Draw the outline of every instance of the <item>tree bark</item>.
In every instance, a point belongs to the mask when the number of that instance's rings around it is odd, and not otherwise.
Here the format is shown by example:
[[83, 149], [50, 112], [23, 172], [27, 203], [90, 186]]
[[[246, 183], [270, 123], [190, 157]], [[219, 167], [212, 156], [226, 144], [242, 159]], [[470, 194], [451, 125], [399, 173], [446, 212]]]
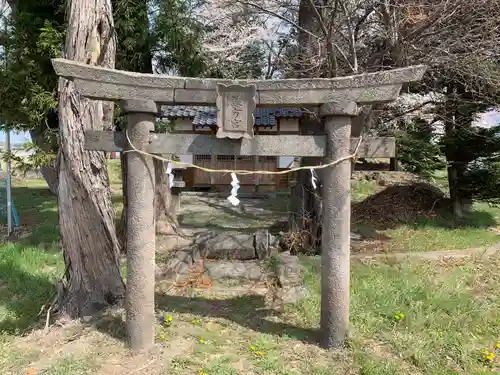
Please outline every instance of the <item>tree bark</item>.
[[173, 203], [168, 176], [166, 172], [166, 165], [162, 160], [154, 159], [155, 181], [155, 205], [156, 227], [156, 234], [171, 235], [176, 233], [178, 224], [175, 205]]
[[126, 254], [127, 252], [126, 240], [127, 226], [127, 215], [126, 215], [128, 203], [127, 202], [127, 190], [128, 170], [127, 166], [126, 153], [121, 152], [120, 155], [121, 170], [122, 180], [122, 195], [123, 209], [121, 214], [119, 226], [117, 230], [117, 234], [121, 245], [121, 251]]
[[[168, 176], [166, 173], [166, 163], [158, 159], [154, 159], [155, 185], [155, 205], [156, 233], [159, 235], [170, 235], [178, 233], [177, 229], [178, 225], [176, 208], [172, 199]], [[118, 234], [122, 248], [122, 252], [126, 253], [126, 242], [127, 218], [126, 214], [127, 202], [127, 197], [126, 193], [127, 189], [126, 182], [128, 173], [126, 163], [126, 154], [122, 153], [120, 157], [123, 180], [122, 193], [123, 191], [123, 209], [120, 220]]]
[[[143, 32], [148, 23], [147, 12], [148, 7], [146, 1], [142, 1], [134, 4], [130, 4], [131, 9], [127, 10], [123, 5], [117, 12], [117, 17], [122, 17], [126, 18], [130, 11], [143, 16], [136, 17], [127, 24], [127, 28], [119, 29], [119, 49], [117, 65], [120, 69], [144, 73], [153, 73], [151, 47], [148, 33]], [[165, 170], [166, 166], [164, 162], [154, 158], [155, 182], [155, 206], [156, 228], [157, 234], [176, 234], [178, 225], [175, 207], [172, 203], [172, 199], [167, 175]], [[127, 171], [126, 154], [121, 154], [121, 159], [123, 182], [123, 209], [120, 221], [119, 236], [121, 243], [125, 244], [126, 225], [127, 221], [126, 214], [127, 201], [126, 190], [126, 179]], [[132, 36], [146, 39], [136, 40], [135, 48], [131, 51], [128, 44], [123, 41]], [[121, 250], [126, 251], [126, 247], [124, 245]], [[130, 22], [137, 22], [131, 25]]]
[[447, 168], [449, 188], [450, 196], [452, 207], [452, 211], [454, 216], [459, 219], [463, 218], [463, 212], [461, 199], [457, 188], [459, 184], [459, 180], [458, 169], [453, 161], [448, 161], [448, 168]]
[[[301, 234], [295, 237], [293, 244], [294, 250], [308, 251], [312, 249], [318, 250], [320, 248], [321, 236], [322, 202], [320, 190], [321, 178], [321, 170], [316, 170], [317, 188], [313, 188], [311, 181], [311, 172], [307, 170], [300, 170], [297, 174], [296, 184], [292, 191], [291, 201], [295, 203], [289, 215], [289, 231]], [[300, 0], [298, 21], [301, 28], [298, 35], [299, 49], [295, 70], [299, 78], [308, 78], [312, 76], [330, 77], [338, 75], [336, 55], [329, 55], [329, 63], [325, 66], [317, 67], [317, 62], [325, 52], [321, 49], [317, 39], [309, 34], [322, 35], [322, 31], [320, 26], [321, 20], [317, 12], [321, 5], [317, 0]], [[324, 126], [321, 120], [314, 114], [309, 114], [300, 119], [301, 134], [324, 134]], [[300, 166], [311, 166], [321, 164], [322, 158], [301, 158]]]
[[[322, 231], [322, 218], [323, 206], [321, 192], [322, 170], [320, 169], [315, 171], [316, 177], [316, 189], [313, 188], [311, 180], [311, 173], [308, 169], [298, 171], [295, 187], [292, 189], [292, 193], [291, 201], [294, 205], [290, 211], [288, 223], [290, 232], [300, 233], [300, 236], [294, 236], [294, 251], [300, 250], [308, 252], [313, 251], [318, 252], [320, 248]], [[364, 129], [370, 126], [373, 120], [373, 114], [371, 106], [365, 106], [357, 117], [352, 117], [351, 137], [360, 137], [363, 133]], [[324, 125], [316, 115], [306, 115], [300, 121], [300, 125], [302, 134], [325, 134]], [[318, 165], [322, 160], [319, 158], [301, 158], [301, 166], [309, 166]], [[354, 169], [354, 163], [351, 163], [351, 175]], [[296, 239], [300, 239], [299, 243]]]
[[[125, 288], [120, 273], [119, 260], [119, 242], [116, 234], [107, 167], [107, 159], [104, 152], [96, 151], [84, 151], [84, 130], [107, 130], [112, 128], [113, 104], [107, 102], [88, 100], [80, 96], [71, 81], [60, 79], [59, 86], [60, 153], [59, 188], [59, 208], [61, 237], [67, 270], [64, 294], [60, 300], [61, 311], [72, 317], [76, 317], [88, 315], [123, 298]], [[109, 0], [70, 0], [68, 6], [68, 26], [64, 51], [65, 58], [93, 65], [114, 68], [115, 40], [111, 5]]]
[[[59, 153], [56, 158], [49, 164], [40, 167], [40, 172], [45, 180], [48, 186], [51, 193], [57, 196], [58, 192], [59, 173], [58, 169], [59, 163]], [[56, 146], [57, 140], [54, 134], [53, 139], [49, 145], [42, 135], [38, 132], [34, 130], [30, 130], [30, 136], [33, 143], [38, 147], [46, 152], [50, 152], [57, 148]]]
[[49, 164], [40, 167], [39, 169], [41, 174], [46, 182], [51, 193], [56, 196], [58, 195], [59, 175], [58, 169], [59, 161], [59, 155]]
[[14, 15], [15, 11], [16, 12], [18, 4], [18, 0], [7, 0], [7, 2], [9, 6], [11, 9], [11, 15]]
[[[291, 195], [291, 201], [293, 205], [290, 210], [289, 223], [289, 231], [301, 234], [295, 239], [293, 251], [304, 251], [308, 252], [312, 249], [318, 250], [320, 248], [321, 238], [322, 204], [322, 200], [320, 190], [320, 179], [321, 171], [316, 169], [317, 185], [316, 190], [312, 185], [311, 172], [307, 169], [298, 171], [296, 182]], [[301, 165], [304, 166], [319, 165], [318, 158], [302, 158]], [[296, 241], [300, 238], [300, 242]]]
[[455, 217], [460, 219], [463, 218], [463, 214], [461, 198], [459, 191], [460, 179], [458, 165], [456, 161], [456, 147], [453, 141], [455, 139], [457, 131], [456, 126], [456, 108], [452, 98], [455, 88], [451, 83], [447, 88], [447, 91], [449, 96], [445, 103], [445, 113], [444, 117], [445, 133], [445, 139], [446, 139], [444, 151], [446, 159], [450, 198], [451, 202], [452, 212]]

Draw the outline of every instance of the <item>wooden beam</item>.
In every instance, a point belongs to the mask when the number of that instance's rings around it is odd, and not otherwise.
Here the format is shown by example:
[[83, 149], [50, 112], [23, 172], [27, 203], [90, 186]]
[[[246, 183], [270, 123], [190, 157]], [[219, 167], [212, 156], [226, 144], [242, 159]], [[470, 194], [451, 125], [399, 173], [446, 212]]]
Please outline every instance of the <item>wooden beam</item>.
[[[287, 135], [259, 135], [251, 139], [235, 140], [231, 139], [217, 138], [213, 135], [199, 134], [152, 134], [149, 146], [147, 148], [148, 152], [158, 154], [199, 154], [249, 156], [253, 155], [268, 156], [296, 156], [323, 157], [325, 153], [325, 136], [319, 135], [315, 136]], [[87, 150], [99, 150], [109, 152], [119, 152], [125, 150], [126, 138], [124, 133], [97, 131], [86, 131], [85, 136], [85, 146]], [[395, 156], [395, 139], [391, 137], [370, 137], [362, 140], [358, 153], [358, 157], [369, 158], [389, 158]], [[351, 138], [351, 152], [355, 149], [359, 138]]]

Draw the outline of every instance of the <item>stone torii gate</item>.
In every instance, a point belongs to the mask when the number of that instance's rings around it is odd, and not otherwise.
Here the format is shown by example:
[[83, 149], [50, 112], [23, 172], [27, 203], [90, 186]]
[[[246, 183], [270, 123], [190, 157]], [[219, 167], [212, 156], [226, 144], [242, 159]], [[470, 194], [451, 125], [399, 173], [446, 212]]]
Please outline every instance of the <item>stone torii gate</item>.
[[[152, 154], [204, 154], [324, 157], [323, 163], [327, 164], [340, 159], [345, 160], [325, 169], [322, 176], [322, 196], [324, 205], [321, 260], [321, 318], [322, 346], [329, 348], [343, 346], [349, 322], [350, 218], [350, 161], [348, 157], [358, 143], [358, 139], [351, 139], [351, 119], [358, 115], [360, 106], [393, 101], [398, 97], [402, 84], [420, 80], [426, 69], [425, 65], [331, 79], [235, 80], [187, 78], [135, 73], [92, 66], [64, 59], [53, 59], [53, 65], [58, 76], [71, 80], [80, 94], [89, 99], [119, 101], [128, 118], [128, 136], [135, 149]], [[154, 179], [153, 156], [131, 151], [127, 158], [128, 171], [127, 192], [128, 196], [127, 219], [127, 274], [126, 321], [129, 343], [133, 351], [150, 348], [154, 341], [155, 230], [154, 219]], [[253, 113], [256, 106], [302, 107], [315, 108], [324, 121], [326, 135], [254, 135], [253, 128], [254, 122]], [[217, 105], [218, 135], [192, 134], [154, 134], [154, 123], [158, 114], [158, 104], [183, 105]], [[91, 131], [85, 134], [85, 149], [112, 152], [132, 149], [124, 133]], [[391, 138], [366, 138], [357, 150], [360, 157], [395, 157], [395, 140]]]

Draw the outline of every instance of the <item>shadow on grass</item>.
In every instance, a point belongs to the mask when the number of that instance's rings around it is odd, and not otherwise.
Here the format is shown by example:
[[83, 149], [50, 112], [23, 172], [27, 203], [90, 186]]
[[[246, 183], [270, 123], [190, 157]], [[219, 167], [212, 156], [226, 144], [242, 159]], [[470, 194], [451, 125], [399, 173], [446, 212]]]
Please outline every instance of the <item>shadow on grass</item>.
[[257, 332], [288, 337], [308, 343], [313, 344], [318, 344], [318, 330], [304, 328], [284, 323], [271, 321], [267, 318], [280, 315], [277, 311], [267, 307], [263, 296], [251, 295], [242, 296], [229, 299], [223, 299], [217, 300], [198, 297], [192, 297], [174, 296], [162, 294], [157, 294], [155, 300], [158, 309], [169, 311], [174, 311], [177, 313], [189, 313], [203, 317], [222, 318]]
[[[290, 338], [310, 344], [318, 345], [319, 330], [299, 327], [289, 324], [271, 321], [267, 318], [279, 316], [278, 311], [267, 308], [263, 296], [250, 295], [226, 299], [216, 300], [199, 297], [192, 297], [174, 296], [157, 293], [155, 297], [156, 309], [178, 313], [187, 313], [207, 318], [222, 318], [260, 333], [282, 336]], [[108, 313], [104, 315], [96, 315], [95, 320], [89, 324], [99, 331], [123, 342], [127, 340], [124, 316]]]
[[122, 315], [113, 314], [108, 312], [104, 312], [95, 315], [89, 325], [97, 330], [121, 341], [126, 342], [127, 340], [127, 335], [125, 323], [124, 319]]
[[[40, 246], [48, 250], [53, 249], [59, 251], [56, 246], [52, 246], [53, 243], [59, 241], [58, 216], [58, 209], [57, 200], [46, 187], [12, 187], [12, 194], [15, 206], [19, 216], [21, 226], [20, 233], [25, 232], [17, 242], [27, 246]], [[26, 234], [29, 230], [30, 234]]]
[[483, 211], [475, 211], [465, 214], [462, 219], [456, 219], [453, 215], [446, 211], [442, 211], [432, 218], [418, 218], [412, 225], [416, 228], [436, 227], [445, 229], [474, 228], [487, 228], [496, 227], [498, 224], [497, 220], [491, 212]]
[[276, 191], [275, 193], [276, 195], [261, 199], [254, 200], [252, 204], [253, 207], [263, 209], [271, 212], [277, 215], [281, 215], [285, 214], [289, 212], [289, 201], [291, 196], [289, 190], [284, 190], [282, 191]]
[[1, 252], [9, 252], [9, 255], [3, 254], [0, 258], [0, 333], [19, 334], [36, 322], [41, 307], [48, 302], [54, 290], [54, 285], [46, 274], [40, 272], [36, 273], [37, 265], [32, 264], [30, 270], [20, 266], [21, 261], [16, 261], [15, 257], [29, 257], [23, 253], [23, 249], [19, 246], [10, 245], [9, 247], [4, 247]]
[[264, 229], [268, 229], [267, 225], [254, 226], [242, 227], [232, 227], [223, 225], [213, 224], [192, 223], [188, 224], [182, 224], [183, 214], [177, 216], [181, 224], [180, 228], [192, 232], [199, 234], [210, 232], [217, 232], [215, 233], [224, 232], [233, 232], [253, 234], [258, 230]]
[[243, 218], [253, 220], [259, 220], [262, 218], [258, 215], [253, 214], [246, 211], [246, 206], [248, 206], [246, 201], [240, 204], [237, 209], [226, 206], [226, 205], [214, 203], [214, 202], [207, 201], [203, 202], [208, 206], [240, 219]]

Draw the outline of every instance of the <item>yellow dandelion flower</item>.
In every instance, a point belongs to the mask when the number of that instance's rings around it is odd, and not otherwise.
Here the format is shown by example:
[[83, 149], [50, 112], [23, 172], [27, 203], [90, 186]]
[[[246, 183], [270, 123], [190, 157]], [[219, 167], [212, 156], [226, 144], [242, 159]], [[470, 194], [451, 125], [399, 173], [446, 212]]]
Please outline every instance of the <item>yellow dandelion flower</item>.
[[500, 342], [497, 342], [496, 344], [496, 348], [499, 349], [500, 349]]
[[265, 355], [264, 354], [264, 352], [262, 351], [256, 351], [255, 354], [259, 356]]
[[253, 346], [251, 346], [249, 347], [250, 351], [255, 351], [255, 347]]
[[208, 375], [208, 374], [202, 371], [201, 371], [199, 375]]
[[204, 338], [200, 338], [199, 341], [199, 342], [203, 344], [204, 342], [205, 344], [205, 339]]
[[171, 322], [173, 321], [173, 318], [170, 316], [169, 315], [166, 319], [166, 321]]
[[394, 317], [395, 320], [399, 320], [398, 321], [403, 319], [405, 315], [401, 313], [397, 313], [399, 314], [395, 314]]

